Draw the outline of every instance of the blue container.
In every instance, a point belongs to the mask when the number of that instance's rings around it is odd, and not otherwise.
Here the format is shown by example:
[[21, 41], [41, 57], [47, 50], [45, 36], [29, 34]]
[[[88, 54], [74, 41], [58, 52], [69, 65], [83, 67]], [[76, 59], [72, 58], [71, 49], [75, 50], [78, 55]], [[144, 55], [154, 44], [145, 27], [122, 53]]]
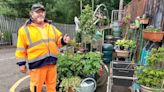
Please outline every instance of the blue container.
[[121, 37], [121, 31], [113, 31], [112, 35], [114, 36], [112, 37]]
[[102, 49], [102, 51], [113, 51], [113, 45], [111, 44], [103, 44]]
[[103, 55], [108, 56], [112, 55], [113, 51], [102, 51]]
[[111, 64], [109, 63], [113, 60], [112, 59], [108, 58], [103, 58], [103, 62], [106, 64]]
[[103, 61], [105, 64], [109, 64], [112, 60], [112, 54], [113, 56], [112, 52], [113, 54], [113, 48], [114, 48], [112, 44], [103, 44], [102, 49], [103, 56], [101, 57], [103, 57]]
[[120, 31], [120, 27], [118, 21], [116, 21], [112, 23], [112, 30], [115, 31]]
[[113, 37], [121, 37], [121, 31], [119, 23], [116, 21], [117, 22], [113, 22], [112, 27], [112, 33]]

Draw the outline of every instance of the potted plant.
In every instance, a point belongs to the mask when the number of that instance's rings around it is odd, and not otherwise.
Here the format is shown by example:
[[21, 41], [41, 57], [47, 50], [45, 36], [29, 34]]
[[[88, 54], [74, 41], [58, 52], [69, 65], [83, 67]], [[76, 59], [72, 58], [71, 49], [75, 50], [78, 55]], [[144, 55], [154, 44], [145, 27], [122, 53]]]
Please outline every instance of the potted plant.
[[[89, 75], [93, 75], [97, 73], [99, 69], [101, 60], [100, 53], [92, 52], [88, 52], [90, 53], [84, 53], [80, 54], [76, 53], [72, 54], [68, 53], [59, 54], [58, 57], [57, 69], [58, 75], [58, 79], [61, 80], [61, 86], [62, 86], [64, 90], [68, 90], [69, 87], [72, 88], [73, 91], [75, 91], [75, 87], [78, 87], [79, 81], [77, 84], [77, 82], [73, 82], [69, 83], [71, 79], [72, 82], [73, 80], [76, 81], [76, 79], [80, 80], [81, 79], [85, 78], [86, 77], [88, 77], [88, 76]], [[82, 75], [87, 75], [85, 77], [83, 76]], [[69, 85], [66, 84], [68, 83]], [[78, 78], [76, 77], [80, 77]]]
[[[88, 5], [86, 5], [84, 9], [83, 9], [81, 14], [80, 17], [80, 23], [78, 33], [76, 35], [77, 41], [78, 39], [82, 41], [79, 41], [85, 44], [85, 49], [86, 49], [87, 45], [89, 48], [87, 48], [88, 49], [92, 50], [90, 49], [91, 47], [91, 45], [90, 45], [94, 39], [95, 33], [96, 35], [97, 30], [95, 22], [97, 21], [97, 19], [94, 15], [93, 17], [93, 12], [91, 7]], [[79, 39], [80, 38], [82, 39]]]
[[80, 80], [80, 76], [79, 78], [78, 75], [81, 74], [82, 66], [79, 64], [82, 64], [81, 59], [82, 55], [78, 54], [67, 53], [66, 51], [66, 53], [62, 53], [58, 55], [58, 59], [57, 68], [58, 68], [57, 70], [58, 74], [57, 76], [61, 83], [61, 86], [60, 91], [64, 90], [62, 91], [64, 91], [72, 89], [72, 91], [75, 91], [75, 87], [78, 87], [80, 85], [79, 81], [77, 82], [75, 82], [76, 78], [78, 80]]
[[117, 40], [115, 44], [116, 45], [118, 46], [118, 49], [116, 49], [117, 56], [120, 57], [128, 57], [129, 55], [129, 51], [136, 47], [135, 41], [131, 40], [121, 39], [123, 40]]
[[83, 72], [81, 74], [83, 78], [90, 77], [94, 78], [95, 76], [95, 74], [97, 74], [100, 67], [101, 57], [100, 53], [98, 52], [89, 52], [87, 53], [83, 56], [81, 61], [83, 62], [83, 66], [82, 64], [83, 68], [81, 71]]
[[155, 42], [159, 42], [163, 39], [164, 33], [161, 29], [157, 28], [154, 28], [153, 26], [149, 26], [143, 31], [143, 35], [144, 39], [145, 39]]
[[143, 24], [148, 24], [149, 23], [149, 19], [147, 15], [148, 14], [143, 14], [142, 18], [140, 18], [140, 23]]
[[64, 88], [59, 90], [60, 92], [64, 91], [65, 92], [75, 92], [75, 91], [79, 86], [81, 82], [82, 79], [78, 76], [71, 76], [73, 77], [63, 78], [62, 81], [61, 86]]
[[131, 40], [123, 39], [119, 40], [117, 40], [115, 44], [120, 47], [120, 50], [124, 50], [124, 49], [128, 50], [132, 49], [136, 47], [135, 41]]
[[148, 57], [147, 58], [147, 66], [138, 66], [136, 69], [135, 74], [138, 78], [138, 82], [141, 86], [141, 91], [144, 92], [163, 92], [164, 90], [164, 86], [163, 88], [162, 83], [164, 80], [164, 64], [163, 66], [164, 60], [164, 47], [159, 47], [161, 48], [155, 49], [153, 48], [150, 53]]

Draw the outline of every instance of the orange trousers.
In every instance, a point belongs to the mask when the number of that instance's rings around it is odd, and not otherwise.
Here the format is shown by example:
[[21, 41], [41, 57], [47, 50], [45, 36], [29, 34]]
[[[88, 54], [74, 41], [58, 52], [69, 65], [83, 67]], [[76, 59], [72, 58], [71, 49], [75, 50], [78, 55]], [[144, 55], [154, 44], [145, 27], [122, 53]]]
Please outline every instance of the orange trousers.
[[41, 92], [43, 84], [45, 83], [46, 84], [46, 88], [47, 92], [56, 92], [56, 82], [57, 72], [56, 65], [48, 65], [35, 69], [30, 70], [30, 79], [31, 77], [30, 82], [30, 88], [31, 92]]

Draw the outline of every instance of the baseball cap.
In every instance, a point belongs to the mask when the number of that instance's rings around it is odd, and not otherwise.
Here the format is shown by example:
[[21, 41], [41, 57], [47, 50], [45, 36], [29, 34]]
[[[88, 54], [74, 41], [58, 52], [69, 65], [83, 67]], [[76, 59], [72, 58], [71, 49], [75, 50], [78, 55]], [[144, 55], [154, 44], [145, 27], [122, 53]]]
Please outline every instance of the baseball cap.
[[35, 3], [37, 4], [33, 4], [31, 8], [31, 11], [36, 11], [41, 9], [41, 10], [45, 11], [45, 9], [43, 5], [39, 3]]

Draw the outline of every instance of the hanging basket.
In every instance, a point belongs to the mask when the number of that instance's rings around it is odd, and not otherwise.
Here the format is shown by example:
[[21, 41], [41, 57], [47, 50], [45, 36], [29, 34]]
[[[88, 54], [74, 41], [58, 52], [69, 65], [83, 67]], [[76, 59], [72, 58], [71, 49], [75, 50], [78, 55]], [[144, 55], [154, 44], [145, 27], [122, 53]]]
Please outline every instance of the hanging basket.
[[149, 23], [149, 19], [147, 17], [146, 19], [142, 18], [140, 20], [141, 25], [142, 24], [148, 24]]
[[163, 40], [164, 32], [160, 31], [162, 32], [153, 32], [143, 31], [143, 35], [144, 39], [145, 39], [155, 42], [161, 42], [162, 38]]
[[164, 92], [164, 88], [162, 89], [157, 89], [148, 87], [141, 85], [141, 92]]
[[129, 51], [125, 50], [116, 50], [117, 57], [122, 57], [126, 58], [129, 57]]

